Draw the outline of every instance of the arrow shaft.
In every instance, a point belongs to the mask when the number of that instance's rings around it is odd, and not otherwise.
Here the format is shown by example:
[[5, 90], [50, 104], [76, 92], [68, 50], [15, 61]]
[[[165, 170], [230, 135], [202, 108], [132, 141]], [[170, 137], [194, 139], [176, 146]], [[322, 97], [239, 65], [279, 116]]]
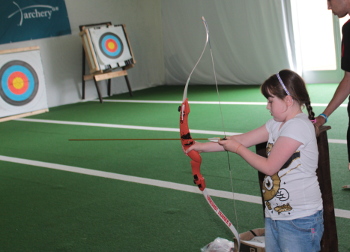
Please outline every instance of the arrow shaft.
[[[133, 138], [131, 139], [69, 139], [69, 141], [144, 141], [163, 140], [180, 140], [180, 138], [147, 138], [137, 139]], [[195, 138], [197, 139], [192, 139], [195, 140], [208, 140], [208, 138]]]

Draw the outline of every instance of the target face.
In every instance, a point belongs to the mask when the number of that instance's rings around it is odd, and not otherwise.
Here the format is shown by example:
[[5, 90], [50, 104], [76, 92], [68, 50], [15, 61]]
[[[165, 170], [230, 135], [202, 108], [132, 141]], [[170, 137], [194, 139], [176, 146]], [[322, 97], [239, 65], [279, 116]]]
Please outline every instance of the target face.
[[23, 61], [18, 60], [14, 60], [7, 63], [0, 69], [0, 95], [4, 101], [5, 101], [9, 104], [16, 106], [21, 106], [31, 102], [37, 94], [39, 86], [39, 82], [38, 77], [33, 67], [27, 63]]
[[[88, 29], [91, 40], [93, 47], [91, 50], [91, 54], [94, 54], [96, 56], [97, 62], [99, 69], [108, 69], [120, 67], [125, 66], [125, 61], [132, 59], [131, 53], [129, 47], [126, 36], [124, 31], [123, 26], [117, 25], [119, 26], [97, 27], [93, 27]], [[93, 64], [96, 64], [93, 58], [92, 60]]]
[[113, 33], [105, 33], [100, 37], [99, 44], [101, 52], [107, 57], [112, 59], [116, 59], [120, 57], [123, 53], [123, 45], [122, 41], [119, 37], [119, 36]]

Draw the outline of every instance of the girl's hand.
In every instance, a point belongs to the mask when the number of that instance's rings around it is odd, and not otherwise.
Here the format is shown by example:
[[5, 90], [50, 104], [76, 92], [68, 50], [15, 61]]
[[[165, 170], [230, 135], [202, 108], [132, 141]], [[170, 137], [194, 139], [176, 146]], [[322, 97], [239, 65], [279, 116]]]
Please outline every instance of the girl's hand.
[[193, 150], [196, 151], [200, 152], [198, 153], [205, 152], [213, 152], [224, 151], [224, 149], [221, 145], [216, 142], [198, 142], [194, 141], [194, 144], [189, 147], [188, 149], [184, 150], [185, 154], [186, 154]]
[[194, 150], [199, 152], [200, 153], [202, 151], [200, 147], [202, 146], [200, 145], [204, 143], [202, 143], [194, 141], [194, 145], [193, 143], [187, 150], [184, 149], [185, 154], [187, 154], [191, 151]]
[[227, 151], [234, 152], [232, 153], [237, 153], [238, 148], [242, 145], [242, 144], [237, 141], [236, 141], [234, 137], [230, 137], [226, 140], [220, 140], [218, 143]]

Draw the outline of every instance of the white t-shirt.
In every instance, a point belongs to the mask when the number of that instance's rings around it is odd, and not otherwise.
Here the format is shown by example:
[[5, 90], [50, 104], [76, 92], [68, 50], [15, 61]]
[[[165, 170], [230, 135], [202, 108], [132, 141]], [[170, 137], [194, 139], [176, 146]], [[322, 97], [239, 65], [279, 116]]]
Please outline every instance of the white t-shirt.
[[277, 220], [289, 220], [309, 216], [315, 213], [323, 208], [321, 194], [318, 181], [316, 174], [316, 170], [318, 167], [318, 150], [314, 127], [305, 113], [301, 113], [289, 120], [280, 128], [282, 122], [277, 122], [272, 119], [266, 123], [266, 128], [269, 133], [269, 138], [267, 146], [267, 153], [269, 154], [279, 136], [289, 137], [302, 143], [297, 150], [292, 156], [277, 173], [271, 176], [265, 176], [262, 189], [265, 205], [265, 216]]

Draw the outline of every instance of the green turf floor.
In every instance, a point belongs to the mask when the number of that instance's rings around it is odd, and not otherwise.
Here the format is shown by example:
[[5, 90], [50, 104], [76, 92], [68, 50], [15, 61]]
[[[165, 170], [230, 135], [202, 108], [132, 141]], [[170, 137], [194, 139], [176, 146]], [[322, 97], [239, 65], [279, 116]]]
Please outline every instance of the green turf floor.
[[[232, 234], [212, 211], [201, 195], [164, 188], [46, 168], [33, 165], [4, 161], [0, 161], [1, 217], [0, 251], [172, 251], [196, 251], [217, 237], [232, 239]], [[115, 141], [73, 142], [68, 139], [89, 138], [178, 138], [178, 132], [107, 127], [113, 125], [128, 125], [149, 127], [178, 128], [179, 113], [177, 109], [182, 99], [183, 86], [163, 86], [134, 92], [134, 97], [124, 94], [108, 97], [104, 103], [91, 101], [50, 108], [50, 112], [23, 119], [0, 123], [1, 140], [0, 155], [75, 167], [171, 182], [192, 186], [192, 181], [189, 160], [183, 153], [179, 141]], [[191, 104], [190, 129], [234, 132], [241, 133], [262, 125], [271, 116], [263, 105], [239, 105]], [[235, 155], [230, 155], [230, 169], [226, 153], [204, 153], [202, 169], [209, 188], [231, 192], [231, 182], [235, 192], [255, 196], [260, 196], [256, 171]], [[350, 191], [342, 190], [341, 185], [350, 184], [350, 173], [347, 169], [346, 145], [330, 143], [331, 168], [335, 208], [350, 211]], [[214, 197], [215, 202], [241, 232], [263, 226], [262, 205]], [[220, 90], [220, 101], [266, 102], [256, 86], [221, 86]], [[340, 108], [330, 117], [329, 124], [332, 128], [328, 133], [329, 139], [346, 140], [346, 108]], [[337, 86], [333, 84], [316, 84], [307, 86], [313, 103], [327, 103]], [[214, 86], [190, 86], [188, 94], [190, 101], [219, 101]], [[348, 240], [350, 225], [350, 218], [337, 218], [337, 225], [340, 251], [350, 251]], [[178, 104], [109, 102], [114, 99], [165, 101], [178, 101]], [[314, 107], [315, 113], [321, 113], [325, 107]], [[193, 137], [211, 137], [205, 134], [193, 134]], [[44, 122], [30, 121], [26, 119], [40, 119]], [[72, 124], [60, 124], [67, 121]]]

